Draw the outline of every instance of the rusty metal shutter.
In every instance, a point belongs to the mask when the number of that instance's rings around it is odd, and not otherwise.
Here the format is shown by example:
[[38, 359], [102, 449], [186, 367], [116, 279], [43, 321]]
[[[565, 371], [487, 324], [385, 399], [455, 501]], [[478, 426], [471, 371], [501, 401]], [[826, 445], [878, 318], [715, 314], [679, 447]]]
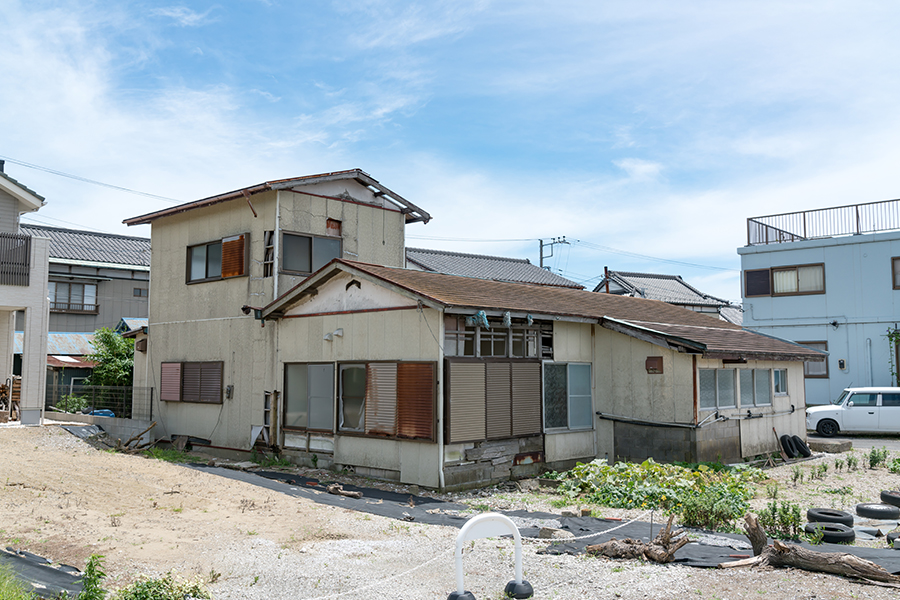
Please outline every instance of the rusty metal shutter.
[[188, 402], [200, 402], [201, 371], [201, 363], [184, 363], [182, 366], [182, 400]]
[[223, 362], [208, 362], [206, 363], [200, 363], [200, 392], [198, 401], [210, 403], [222, 403], [222, 394]]
[[399, 363], [397, 368], [398, 420], [397, 433], [398, 437], [434, 440], [435, 368], [434, 363]]
[[246, 242], [249, 234], [241, 234], [241, 235], [229, 237], [222, 240], [222, 257], [221, 276], [224, 278], [240, 276], [245, 274], [245, 268], [246, 248], [250, 246]]
[[449, 362], [449, 443], [455, 443], [469, 441], [485, 440], [485, 368], [483, 363]]
[[488, 439], [496, 439], [510, 437], [512, 432], [511, 413], [511, 363], [499, 362], [487, 362], [486, 366], [486, 385], [485, 389], [486, 401], [486, 431]]
[[512, 435], [517, 436], [541, 434], [541, 362], [516, 362], [511, 364], [512, 370]]
[[160, 398], [163, 401], [181, 401], [181, 379], [182, 367], [181, 363], [161, 363]]
[[370, 434], [381, 434], [391, 436], [396, 434], [397, 410], [397, 363], [368, 363], [366, 371], [365, 412], [365, 420], [366, 432]]

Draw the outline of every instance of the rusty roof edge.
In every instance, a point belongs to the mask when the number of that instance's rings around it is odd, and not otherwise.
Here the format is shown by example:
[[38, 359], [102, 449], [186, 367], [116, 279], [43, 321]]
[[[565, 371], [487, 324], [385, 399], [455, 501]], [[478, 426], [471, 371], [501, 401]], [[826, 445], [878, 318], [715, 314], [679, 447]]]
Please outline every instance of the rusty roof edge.
[[123, 223], [129, 226], [135, 225], [148, 224], [157, 219], [164, 217], [182, 213], [194, 209], [212, 205], [227, 201], [244, 197], [244, 193], [254, 194], [271, 189], [269, 183], [264, 183], [253, 186], [237, 190], [191, 202], [185, 203], [161, 210], [124, 220]]

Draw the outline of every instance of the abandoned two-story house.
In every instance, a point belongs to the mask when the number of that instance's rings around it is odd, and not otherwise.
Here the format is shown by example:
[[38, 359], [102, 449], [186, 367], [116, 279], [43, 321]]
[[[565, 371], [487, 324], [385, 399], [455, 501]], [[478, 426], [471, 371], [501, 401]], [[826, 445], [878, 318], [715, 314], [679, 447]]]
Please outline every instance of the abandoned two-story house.
[[13, 377], [13, 367], [16, 313], [21, 310], [23, 331], [22, 374], [20, 393], [20, 419], [23, 424], [39, 424], [43, 409], [48, 327], [48, 303], [47, 296], [49, 239], [20, 233], [19, 218], [21, 214], [37, 211], [44, 205], [44, 199], [5, 173], [3, 161], [0, 161], [0, 384], [7, 384], [12, 391], [18, 384]]
[[404, 268], [405, 224], [429, 221], [430, 215], [358, 169], [266, 183], [129, 219], [128, 224], [152, 223], [150, 317], [146, 337], [139, 336], [134, 378], [158, 390], [154, 405], [157, 439], [182, 436], [219, 451], [247, 451], [260, 442], [274, 445], [294, 461], [346, 467], [366, 475], [430, 487], [455, 488], [481, 484], [593, 459], [733, 460], [774, 450], [773, 432], [804, 435], [803, 360], [822, 360], [821, 352], [742, 330], [739, 326], [658, 301], [593, 293], [576, 288], [484, 279]]

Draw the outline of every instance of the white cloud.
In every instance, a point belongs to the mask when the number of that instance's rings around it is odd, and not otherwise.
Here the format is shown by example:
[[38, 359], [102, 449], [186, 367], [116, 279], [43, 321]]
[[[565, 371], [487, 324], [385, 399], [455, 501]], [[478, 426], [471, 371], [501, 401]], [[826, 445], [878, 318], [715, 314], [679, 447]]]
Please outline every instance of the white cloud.
[[154, 9], [150, 11], [150, 15], [168, 17], [175, 21], [178, 26], [185, 27], [197, 27], [208, 24], [214, 20], [208, 17], [215, 8], [211, 8], [202, 13], [199, 13], [183, 6], [173, 6]]

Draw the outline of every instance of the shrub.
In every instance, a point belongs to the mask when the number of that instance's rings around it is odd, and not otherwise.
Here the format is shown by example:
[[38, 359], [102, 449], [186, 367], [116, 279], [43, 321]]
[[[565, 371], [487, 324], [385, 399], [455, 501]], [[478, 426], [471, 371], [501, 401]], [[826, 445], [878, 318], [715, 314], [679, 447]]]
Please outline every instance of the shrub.
[[174, 577], [171, 572], [160, 578], [152, 579], [148, 578], [134, 583], [120, 590], [113, 595], [113, 600], [183, 600], [187, 598], [208, 600], [212, 597], [199, 580], [182, 580]]
[[800, 508], [797, 503], [784, 501], [779, 504], [777, 501], [770, 501], [765, 510], [760, 512], [759, 521], [762, 528], [772, 537], [795, 540], [800, 538], [802, 521]]
[[868, 454], [869, 469], [874, 469], [885, 464], [889, 455], [889, 451], [884, 446], [880, 449], [873, 447]]
[[888, 466], [889, 472], [896, 474], [900, 474], [900, 458], [894, 458]]

